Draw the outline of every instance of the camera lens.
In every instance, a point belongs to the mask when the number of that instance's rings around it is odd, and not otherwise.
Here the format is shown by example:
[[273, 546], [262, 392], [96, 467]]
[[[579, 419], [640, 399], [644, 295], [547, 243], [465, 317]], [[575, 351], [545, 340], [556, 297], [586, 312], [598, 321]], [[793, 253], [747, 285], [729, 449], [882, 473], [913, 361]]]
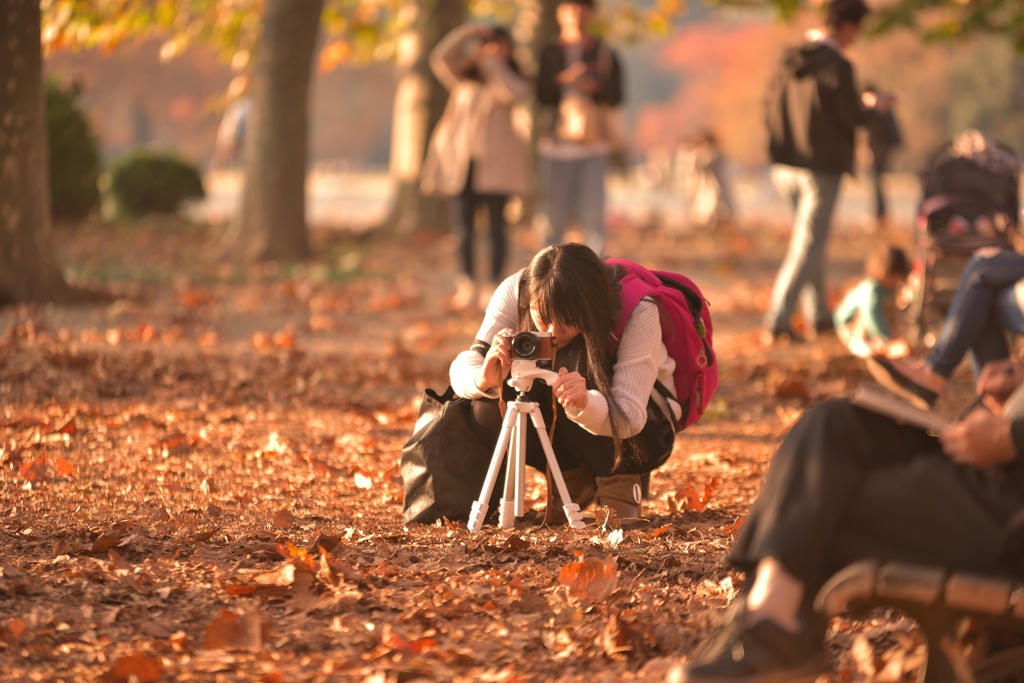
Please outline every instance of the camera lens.
[[535, 335], [529, 332], [519, 332], [513, 339], [511, 344], [513, 353], [516, 357], [529, 360], [535, 357], [538, 351], [538, 341]]

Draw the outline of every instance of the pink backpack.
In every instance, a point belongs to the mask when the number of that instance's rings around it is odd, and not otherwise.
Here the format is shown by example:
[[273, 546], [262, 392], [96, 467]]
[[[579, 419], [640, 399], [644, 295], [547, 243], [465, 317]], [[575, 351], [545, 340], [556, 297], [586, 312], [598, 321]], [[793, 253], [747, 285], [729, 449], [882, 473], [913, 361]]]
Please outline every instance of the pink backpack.
[[606, 264], [623, 268], [626, 274], [621, 279], [622, 310], [615, 331], [606, 344], [607, 351], [614, 358], [630, 314], [643, 297], [649, 296], [660, 304], [662, 311], [661, 319], [662, 339], [670, 356], [677, 363], [673, 377], [677, 396], [683, 411], [681, 422], [675, 426], [678, 431], [700, 420], [718, 385], [718, 367], [712, 344], [712, 322], [707, 302], [696, 285], [687, 277], [674, 273], [650, 270], [634, 262], [617, 259], [607, 259]]

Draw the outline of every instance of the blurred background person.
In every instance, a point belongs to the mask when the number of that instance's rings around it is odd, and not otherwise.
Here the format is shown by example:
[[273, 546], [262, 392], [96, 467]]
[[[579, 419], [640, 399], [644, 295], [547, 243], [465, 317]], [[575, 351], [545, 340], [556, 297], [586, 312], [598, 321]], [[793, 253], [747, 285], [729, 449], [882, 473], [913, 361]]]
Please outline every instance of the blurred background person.
[[245, 135], [252, 104], [249, 94], [249, 75], [243, 74], [235, 77], [230, 83], [227, 92], [228, 105], [217, 131], [214, 150], [210, 166], [216, 169], [243, 165], [243, 155]]
[[767, 101], [772, 181], [783, 198], [792, 201], [794, 221], [789, 248], [776, 278], [765, 319], [765, 325], [772, 341], [783, 338], [798, 338], [790, 325], [800, 296], [807, 290], [806, 324], [811, 333], [832, 330], [833, 323], [826, 299], [825, 280], [826, 249], [842, 174], [853, 172], [855, 127], [863, 120], [861, 97], [856, 89], [853, 67], [842, 51], [856, 40], [863, 17], [870, 11], [863, 0], [829, 0], [825, 28], [809, 31], [803, 45], [788, 49], [770, 86]]
[[[421, 178], [421, 188], [424, 193], [450, 197], [449, 214], [453, 231], [461, 237], [460, 257], [463, 271], [450, 304], [454, 310], [464, 309], [478, 299], [484, 306], [502, 278], [507, 249], [505, 206], [510, 195], [526, 195], [530, 188], [525, 141], [516, 133], [512, 120], [512, 105], [529, 97], [532, 86], [523, 76], [512, 54], [512, 38], [505, 28], [467, 24], [457, 28], [440, 41], [430, 55], [430, 66], [437, 78], [451, 92], [447, 104], [430, 140]], [[485, 207], [489, 218], [491, 241], [491, 259], [488, 284], [477, 294], [474, 273], [474, 219], [478, 207]]]
[[727, 167], [728, 161], [719, 148], [717, 138], [712, 130], [706, 130], [692, 138], [690, 143], [693, 150], [694, 184], [690, 217], [695, 224], [712, 228], [731, 221], [734, 215], [734, 207], [730, 181]]
[[542, 108], [538, 122], [538, 144], [541, 208], [548, 221], [548, 245], [561, 242], [570, 220], [575, 216], [582, 224], [587, 245], [600, 255], [603, 251], [605, 231], [605, 176], [611, 151], [622, 143], [619, 121], [615, 108], [623, 101], [622, 76], [618, 58], [610, 46], [587, 33], [593, 14], [593, 0], [565, 0], [556, 9], [560, 32], [556, 41], [546, 46], [541, 55], [537, 84], [537, 99]]
[[871, 171], [875, 194], [877, 227], [881, 229], [888, 225], [887, 205], [882, 185], [882, 174], [888, 172], [891, 152], [902, 145], [901, 131], [892, 110], [897, 98], [893, 95], [882, 93], [876, 86], [870, 85], [865, 88], [862, 98], [867, 108], [863, 124], [868, 134], [868, 141], [872, 154], [872, 164]]
[[890, 320], [895, 318], [895, 296], [897, 291], [906, 281], [911, 271], [911, 265], [905, 252], [900, 248], [882, 244], [872, 251], [865, 262], [864, 277], [854, 288], [849, 291], [836, 308], [833, 320], [838, 337], [854, 355], [865, 358], [875, 355], [885, 355], [889, 357], [901, 357], [910, 352], [906, 340], [894, 337]]

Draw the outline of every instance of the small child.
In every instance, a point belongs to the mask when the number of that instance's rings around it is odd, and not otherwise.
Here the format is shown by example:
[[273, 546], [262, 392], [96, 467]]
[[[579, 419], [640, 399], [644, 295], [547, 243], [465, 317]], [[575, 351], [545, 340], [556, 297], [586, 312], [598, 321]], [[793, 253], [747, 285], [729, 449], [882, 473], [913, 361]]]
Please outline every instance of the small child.
[[896, 289], [905, 282], [910, 273], [910, 265], [904, 251], [900, 248], [884, 245], [872, 251], [865, 263], [864, 278], [846, 295], [835, 310], [833, 320], [837, 335], [855, 356], [864, 358], [876, 355], [883, 355], [892, 358], [905, 356], [909, 351], [907, 343], [901, 339], [892, 339], [891, 329], [885, 314], [886, 305], [893, 301]]

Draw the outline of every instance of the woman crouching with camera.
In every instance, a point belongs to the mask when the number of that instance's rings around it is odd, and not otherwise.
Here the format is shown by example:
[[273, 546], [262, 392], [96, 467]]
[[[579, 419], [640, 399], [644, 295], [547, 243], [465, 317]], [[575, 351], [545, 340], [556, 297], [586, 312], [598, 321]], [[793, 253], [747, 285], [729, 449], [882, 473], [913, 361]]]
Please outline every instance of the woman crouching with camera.
[[[491, 298], [473, 346], [455, 359], [450, 368], [451, 385], [457, 395], [473, 400], [472, 428], [486, 444], [496, 445], [502, 422], [500, 400], [514, 400], [516, 392], [505, 383], [512, 363], [512, 336], [517, 330], [550, 333], [555, 347], [553, 369], [560, 375], [550, 386], [537, 382], [526, 396], [539, 405], [547, 425], [554, 425], [553, 448], [571, 497], [582, 508], [595, 501], [614, 510], [625, 525], [635, 521], [641, 514], [641, 476], [660, 466], [671, 454], [675, 432], [672, 423], [681, 417], [673, 383], [675, 364], [662, 340], [658, 305], [648, 297], [639, 302], [628, 318], [614, 358], [605, 349], [622, 312], [618, 269], [605, 265], [591, 249], [578, 243], [549, 246], [534, 257], [529, 266], [503, 281]], [[536, 433], [530, 428], [527, 439], [527, 465], [544, 470], [547, 461]], [[549, 502], [545, 522], [562, 522], [561, 504], [548, 478]]]

